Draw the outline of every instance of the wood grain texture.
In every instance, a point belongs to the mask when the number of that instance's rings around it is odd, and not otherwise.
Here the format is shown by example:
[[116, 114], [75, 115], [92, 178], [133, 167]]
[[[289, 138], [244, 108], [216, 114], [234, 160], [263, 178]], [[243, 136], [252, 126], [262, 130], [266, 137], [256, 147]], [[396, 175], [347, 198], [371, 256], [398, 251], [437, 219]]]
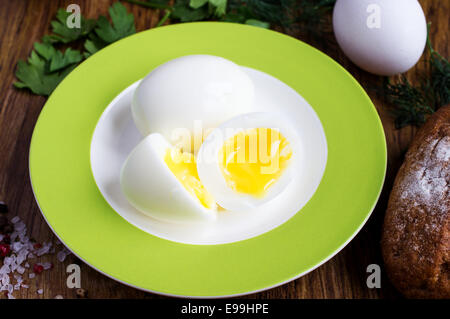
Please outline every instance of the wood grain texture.
[[[0, 0], [0, 189], [0, 200], [7, 202], [10, 210], [8, 217], [18, 215], [25, 221], [30, 236], [40, 242], [54, 240], [54, 236], [42, 217], [33, 196], [28, 173], [28, 150], [33, 129], [46, 98], [33, 95], [25, 90], [17, 90], [13, 88], [15, 66], [18, 60], [27, 58], [35, 42], [49, 31], [50, 22], [58, 9], [72, 3], [79, 4], [84, 15], [91, 18], [107, 14], [107, 8], [115, 1], [105, 0], [88, 1], [18, 0], [14, 1]], [[289, 34], [315, 46], [329, 55], [346, 68], [366, 89], [376, 106], [384, 126], [388, 148], [388, 168], [385, 185], [379, 202], [367, 224], [351, 243], [335, 257], [317, 269], [297, 280], [270, 290], [249, 296], [249, 298], [399, 298], [398, 294], [382, 273], [382, 289], [368, 289], [366, 285], [366, 267], [373, 263], [382, 265], [379, 241], [380, 242], [381, 227], [389, 193], [397, 170], [404, 154], [415, 132], [414, 128], [409, 127], [395, 131], [393, 121], [388, 112], [389, 107], [371, 88], [381, 86], [381, 78], [367, 73], [359, 69], [348, 60], [339, 49], [332, 35], [320, 40], [310, 38], [300, 30], [290, 30]], [[157, 295], [143, 292], [118, 283], [102, 275], [72, 256], [68, 257], [64, 263], [58, 262], [55, 255], [45, 257], [41, 261], [52, 261], [56, 268], [45, 272], [30, 281], [30, 289], [23, 289], [14, 293], [17, 298], [51, 298], [59, 294], [66, 298], [76, 298], [75, 290], [66, 288], [66, 276], [65, 267], [71, 263], [80, 263], [82, 275], [82, 287], [88, 291], [89, 298], [163, 298]], [[428, 21], [432, 23], [431, 39], [434, 46], [442, 55], [448, 57], [449, 53], [449, 25], [450, 1], [421, 0]], [[158, 10], [152, 10], [125, 3], [126, 7], [136, 16], [136, 27], [138, 31], [154, 27], [163, 13]], [[413, 82], [420, 74], [424, 65], [420, 64], [407, 74]], [[41, 295], [36, 294], [36, 290], [42, 288], [45, 292]]]

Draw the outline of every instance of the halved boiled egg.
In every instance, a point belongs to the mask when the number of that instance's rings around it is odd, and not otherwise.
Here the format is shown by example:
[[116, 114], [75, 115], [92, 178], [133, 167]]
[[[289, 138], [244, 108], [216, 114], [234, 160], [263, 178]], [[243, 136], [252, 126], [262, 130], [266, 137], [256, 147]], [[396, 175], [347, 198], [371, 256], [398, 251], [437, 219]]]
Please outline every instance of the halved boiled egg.
[[120, 181], [123, 192], [130, 203], [141, 212], [156, 218], [168, 221], [183, 222], [216, 218], [216, 203], [211, 195], [201, 183], [197, 173], [196, 157], [190, 153], [184, 153], [179, 149], [172, 147], [160, 133], [153, 133], [144, 138], [134, 149], [127, 158], [121, 170]]
[[284, 191], [295, 176], [299, 178], [302, 154], [301, 149], [301, 141], [287, 118], [283, 118], [280, 114], [258, 112], [238, 116], [224, 123], [210, 133], [202, 145], [198, 153], [197, 167], [200, 181], [221, 207], [233, 211], [240, 211], [249, 210], [268, 202]]

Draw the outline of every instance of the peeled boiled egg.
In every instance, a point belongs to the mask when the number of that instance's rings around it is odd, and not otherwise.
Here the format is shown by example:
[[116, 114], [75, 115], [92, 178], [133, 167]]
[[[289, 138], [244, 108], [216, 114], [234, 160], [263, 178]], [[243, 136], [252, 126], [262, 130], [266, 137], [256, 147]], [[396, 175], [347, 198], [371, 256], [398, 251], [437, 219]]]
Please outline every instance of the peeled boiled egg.
[[299, 176], [301, 164], [301, 143], [298, 136], [292, 127], [288, 119], [274, 113], [257, 112], [238, 116], [222, 124], [211, 132], [205, 140], [198, 153], [197, 167], [200, 181], [215, 199], [220, 206], [231, 211], [244, 211], [255, 208], [273, 199], [287, 188], [295, 176]]
[[202, 185], [197, 173], [196, 159], [194, 155], [173, 147], [161, 134], [153, 133], [144, 138], [134, 149], [127, 158], [121, 170], [120, 181], [123, 192], [130, 203], [138, 210], [148, 215], [162, 220], [174, 222], [186, 222], [216, 218], [216, 203], [212, 196]]
[[333, 14], [333, 27], [335, 36], [340, 47], [351, 60], [362, 69], [375, 74], [388, 76], [405, 72], [411, 68], [417, 63], [423, 52], [426, 44], [427, 32], [426, 20], [422, 8], [417, 0], [337, 0]]
[[236, 64], [224, 58], [208, 55], [190, 55], [174, 59], [156, 68], [143, 79], [135, 91], [132, 103], [132, 112], [135, 123], [140, 132], [145, 136], [151, 133], [160, 133], [171, 143], [181, 147], [187, 151], [193, 151], [196, 143], [198, 149], [206, 132], [223, 122], [237, 115], [253, 111], [254, 89], [253, 83], [247, 74]]

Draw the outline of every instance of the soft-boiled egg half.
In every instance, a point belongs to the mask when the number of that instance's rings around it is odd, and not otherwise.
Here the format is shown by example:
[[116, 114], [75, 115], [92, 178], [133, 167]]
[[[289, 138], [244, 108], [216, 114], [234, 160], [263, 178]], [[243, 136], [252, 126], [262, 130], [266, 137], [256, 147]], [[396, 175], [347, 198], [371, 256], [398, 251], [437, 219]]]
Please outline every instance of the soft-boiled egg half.
[[287, 119], [278, 114], [259, 112], [238, 116], [224, 123], [210, 133], [199, 150], [197, 163], [198, 175], [203, 185], [212, 195], [220, 206], [230, 211], [246, 211], [257, 207], [273, 199], [286, 189], [294, 176], [300, 176], [300, 163], [302, 154], [300, 141], [298, 136]]
[[203, 134], [223, 122], [237, 115], [253, 111], [254, 91], [253, 82], [240, 66], [224, 58], [208, 55], [189, 55], [174, 59], [161, 65], [151, 72], [141, 81], [134, 94], [132, 104], [132, 112], [135, 123], [141, 134], [145, 136], [152, 133], [160, 133], [170, 142], [188, 151], [198, 150], [203, 139]]
[[[222, 58], [204, 55], [195, 55], [180, 58], [167, 62], [150, 73], [137, 87], [132, 102], [133, 119], [144, 137], [127, 158], [121, 170], [120, 181], [123, 192], [130, 203], [141, 212], [161, 220], [176, 222], [186, 222], [202, 220], [214, 220], [218, 214], [225, 214], [229, 211], [240, 212], [251, 210], [267, 203], [288, 189], [293, 178], [299, 176], [302, 158], [301, 142], [289, 119], [277, 113], [254, 112], [254, 89], [252, 81], [240, 67], [232, 62]], [[188, 134], [188, 139], [179, 140], [173, 139], [180, 131]], [[197, 122], [201, 124], [200, 133], [193, 130]]]
[[216, 204], [210, 193], [204, 188], [199, 179], [194, 155], [190, 153], [185, 153], [169, 144], [165, 138], [159, 133], [153, 133], [144, 138], [129, 155], [121, 170], [120, 179], [122, 190], [129, 202], [137, 209], [151, 216], [162, 220], [180, 222], [187, 222], [202, 219], [214, 219], [216, 215]]

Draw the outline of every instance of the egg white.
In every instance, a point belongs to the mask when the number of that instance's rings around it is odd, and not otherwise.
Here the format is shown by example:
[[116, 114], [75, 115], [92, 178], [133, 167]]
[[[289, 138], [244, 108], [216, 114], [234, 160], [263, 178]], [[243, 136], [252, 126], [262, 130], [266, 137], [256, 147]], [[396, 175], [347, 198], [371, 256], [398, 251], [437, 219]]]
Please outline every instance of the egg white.
[[120, 182], [122, 190], [128, 200], [135, 208], [149, 216], [162, 220], [172, 222], [187, 222], [207, 220], [213, 220], [217, 217], [215, 209], [207, 209], [201, 204], [199, 200], [190, 194], [170, 170], [164, 161], [164, 157], [168, 149], [172, 147], [161, 134], [155, 133], [149, 135], [145, 138], [135, 147], [126, 160], [122, 167], [120, 177]]
[[[198, 175], [203, 185], [215, 199], [220, 206], [228, 210], [235, 211], [246, 211], [253, 209], [270, 201], [287, 189], [294, 176], [301, 174], [302, 148], [301, 141], [287, 118], [283, 117], [281, 114], [265, 112], [254, 112], [235, 117], [224, 123], [210, 133], [202, 145], [198, 153], [197, 164]], [[272, 184], [263, 198], [257, 198], [247, 194], [239, 193], [228, 186], [220, 168], [218, 155], [226, 140], [241, 131], [252, 128], [270, 128], [278, 130], [288, 141], [292, 150], [292, 155], [287, 166], [277, 181]]]

